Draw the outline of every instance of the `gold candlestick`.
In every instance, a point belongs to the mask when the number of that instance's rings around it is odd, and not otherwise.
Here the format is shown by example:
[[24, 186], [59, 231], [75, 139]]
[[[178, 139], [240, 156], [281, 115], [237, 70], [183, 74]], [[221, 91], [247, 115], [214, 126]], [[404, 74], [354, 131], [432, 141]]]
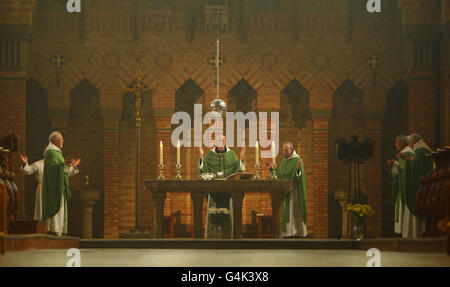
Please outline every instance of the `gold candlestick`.
[[181, 164], [177, 164], [176, 166], [177, 170], [176, 180], [177, 179], [181, 180], [182, 178], [180, 173], [181, 169], [180, 171], [181, 167]]
[[270, 179], [273, 180], [277, 180], [278, 178], [275, 171], [276, 171], [277, 166], [276, 163], [273, 163], [272, 166], [272, 172], [270, 176]]
[[163, 169], [164, 165], [163, 164], [159, 164], [160, 173], [157, 179], [160, 180], [164, 180], [165, 178], [163, 174]]
[[255, 166], [256, 171], [255, 178], [257, 180], [259, 180], [261, 178], [260, 175], [260, 167], [259, 163], [256, 163]]

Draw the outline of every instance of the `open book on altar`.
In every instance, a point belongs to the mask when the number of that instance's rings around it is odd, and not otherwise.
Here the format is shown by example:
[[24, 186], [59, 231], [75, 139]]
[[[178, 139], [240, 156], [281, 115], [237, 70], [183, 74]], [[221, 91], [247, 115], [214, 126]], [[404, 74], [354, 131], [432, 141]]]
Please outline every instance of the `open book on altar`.
[[225, 178], [225, 180], [247, 180], [255, 178], [253, 173], [239, 172], [235, 172], [237, 173], [234, 173]]

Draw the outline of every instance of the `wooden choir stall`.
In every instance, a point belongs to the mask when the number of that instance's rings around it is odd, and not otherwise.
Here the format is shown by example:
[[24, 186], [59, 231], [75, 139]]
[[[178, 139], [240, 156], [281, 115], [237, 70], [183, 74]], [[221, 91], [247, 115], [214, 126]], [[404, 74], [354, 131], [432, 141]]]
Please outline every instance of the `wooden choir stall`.
[[19, 208], [21, 199], [18, 188], [14, 181], [15, 179], [15, 174], [11, 171], [12, 161], [12, 153], [17, 150], [17, 139], [14, 134], [0, 140], [0, 253], [4, 253], [6, 250], [6, 236], [11, 226], [12, 221], [16, 220], [16, 212]]
[[445, 149], [438, 149], [437, 151], [433, 151], [429, 156], [434, 160], [436, 168], [431, 174], [421, 177], [420, 180], [421, 185], [416, 195], [415, 207], [420, 216], [425, 219], [426, 227], [424, 237], [438, 237], [447, 236], [447, 252], [450, 256], [450, 147], [447, 146]]

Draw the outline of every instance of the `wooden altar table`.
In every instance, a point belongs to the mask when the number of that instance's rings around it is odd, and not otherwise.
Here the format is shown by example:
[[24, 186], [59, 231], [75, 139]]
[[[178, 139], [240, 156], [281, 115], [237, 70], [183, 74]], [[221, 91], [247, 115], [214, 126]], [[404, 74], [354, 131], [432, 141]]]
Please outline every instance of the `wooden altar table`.
[[271, 199], [273, 228], [272, 230], [274, 238], [280, 238], [280, 213], [285, 191], [291, 186], [290, 180], [157, 180], [149, 179], [145, 181], [145, 186], [152, 194], [154, 209], [153, 238], [163, 238], [163, 227], [164, 203], [167, 193], [190, 193], [193, 204], [193, 230], [194, 238], [202, 238], [202, 213], [203, 201], [208, 193], [219, 192], [230, 192], [233, 206], [233, 238], [242, 238], [242, 206], [245, 193], [270, 193]]

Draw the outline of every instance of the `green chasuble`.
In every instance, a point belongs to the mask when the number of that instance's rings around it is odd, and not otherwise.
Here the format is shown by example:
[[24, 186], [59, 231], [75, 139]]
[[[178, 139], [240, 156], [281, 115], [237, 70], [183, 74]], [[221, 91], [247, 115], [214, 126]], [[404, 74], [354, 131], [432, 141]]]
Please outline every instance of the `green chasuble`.
[[[392, 198], [396, 207], [395, 210], [395, 222], [399, 222], [399, 214], [400, 210], [404, 210], [405, 203], [406, 185], [406, 172], [405, 168], [406, 164], [406, 159], [404, 160], [400, 158], [397, 163], [395, 168], [393, 168], [392, 176], [393, 176], [392, 194]], [[406, 156], [406, 158], [414, 155], [412, 149], [406, 146], [400, 153]]]
[[42, 220], [48, 219], [54, 216], [59, 211], [61, 204], [61, 197], [64, 192], [65, 206], [67, 206], [67, 202], [70, 198], [69, 181], [69, 175], [68, 168], [66, 171], [64, 159], [60, 151], [55, 149], [47, 149], [44, 158], [44, 166], [42, 192]]
[[[219, 152], [218, 150], [212, 151], [214, 150], [209, 151], [203, 160], [203, 165], [200, 170], [200, 161], [199, 164], [199, 174], [206, 173], [212, 173], [217, 175], [217, 172], [224, 172], [224, 177], [227, 177], [236, 172], [242, 171], [240, 168], [240, 161], [234, 151], [226, 147], [226, 152]], [[211, 193], [210, 195], [214, 200], [218, 208], [229, 208], [230, 193]]]
[[414, 158], [411, 160], [407, 158], [405, 166], [406, 177], [405, 182], [406, 182], [405, 193], [405, 198], [406, 204], [409, 209], [413, 215], [420, 219], [421, 219], [420, 214], [419, 216], [415, 210], [415, 197], [420, 185], [419, 179], [423, 176], [429, 174], [433, 171], [434, 167], [434, 163], [432, 159], [425, 155], [431, 153], [431, 151], [427, 145], [421, 140], [414, 145]]
[[[289, 222], [290, 220], [289, 216], [290, 212], [290, 197], [292, 189], [296, 188], [298, 191], [298, 200], [303, 217], [303, 219], [306, 223], [307, 214], [306, 209], [306, 174], [304, 170], [303, 162], [300, 156], [294, 152], [289, 158], [283, 158], [280, 164], [279, 168], [274, 171], [279, 179], [290, 179], [292, 187], [285, 192], [285, 198], [284, 203], [282, 207], [282, 231], [285, 232], [285, 223]], [[300, 159], [301, 163], [301, 175], [297, 177], [297, 163]]]

